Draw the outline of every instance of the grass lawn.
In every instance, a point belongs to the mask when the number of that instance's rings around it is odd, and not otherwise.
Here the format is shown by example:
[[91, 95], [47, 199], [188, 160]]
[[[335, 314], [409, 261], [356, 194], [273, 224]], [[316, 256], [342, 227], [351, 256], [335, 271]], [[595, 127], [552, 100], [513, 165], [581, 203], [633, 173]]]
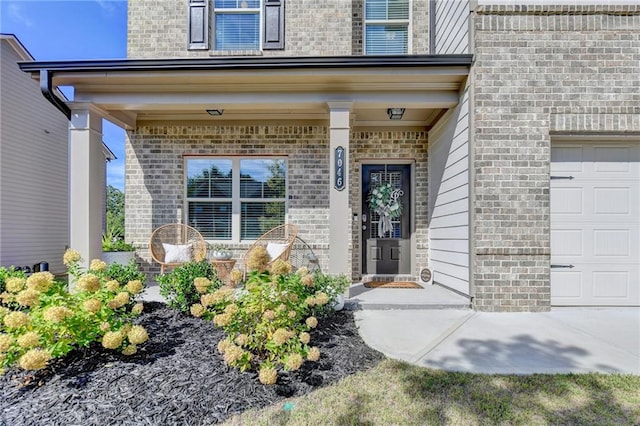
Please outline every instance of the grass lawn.
[[519, 425], [553, 424], [574, 425], [640, 425], [640, 377], [629, 375], [589, 374], [529, 375], [525, 376], [454, 373], [418, 367], [397, 361], [385, 360], [373, 369], [350, 376], [334, 384], [299, 398], [294, 398], [261, 410], [246, 412], [230, 419], [226, 424], [237, 425], [278, 425], [429, 425], [494, 425], [498, 424]]

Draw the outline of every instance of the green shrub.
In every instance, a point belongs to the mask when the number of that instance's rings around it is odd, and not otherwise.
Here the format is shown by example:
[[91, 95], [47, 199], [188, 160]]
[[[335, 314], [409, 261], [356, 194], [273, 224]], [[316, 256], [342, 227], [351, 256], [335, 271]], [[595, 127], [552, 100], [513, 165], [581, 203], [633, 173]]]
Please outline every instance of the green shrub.
[[5, 281], [5, 291], [0, 294], [0, 366], [2, 370], [17, 364], [23, 369], [34, 370], [44, 368], [50, 359], [63, 356], [76, 347], [86, 347], [94, 341], [100, 341], [105, 348], [119, 350], [126, 355], [131, 355], [137, 351], [137, 346], [145, 342], [148, 337], [146, 330], [140, 326], [132, 325], [130, 321], [142, 312], [142, 303], [135, 303], [135, 299], [145, 287], [142, 281], [134, 280], [122, 284], [106, 276], [107, 264], [100, 260], [93, 260], [89, 269], [85, 271], [79, 266], [80, 255], [71, 249], [65, 253], [64, 260], [69, 269], [70, 280], [75, 286], [75, 292], [69, 293], [66, 283], [56, 281], [50, 272], [39, 272], [26, 277], [8, 277]]
[[305, 360], [318, 361], [320, 354], [319, 349], [310, 345], [310, 330], [317, 326], [319, 316], [332, 312], [332, 301], [339, 294], [344, 292], [348, 283], [346, 276], [332, 277], [318, 273], [311, 275], [305, 267], [291, 274], [291, 265], [282, 261], [276, 261], [269, 272], [251, 271], [243, 289], [236, 290], [225, 287], [210, 290], [201, 296], [199, 302], [192, 305], [191, 312], [194, 316], [210, 319], [225, 331], [227, 337], [218, 344], [218, 349], [227, 364], [241, 370], [254, 369], [259, 371], [259, 380], [266, 385], [276, 383], [278, 369], [298, 370]]
[[212, 288], [217, 289], [223, 284], [218, 278], [215, 269], [206, 259], [198, 262], [187, 262], [177, 267], [168, 273], [159, 275], [156, 278], [160, 288], [160, 293], [166, 300], [168, 306], [186, 313], [189, 312], [191, 306], [200, 300], [200, 294], [194, 285], [195, 278], [206, 278], [211, 281]]
[[117, 263], [113, 263], [107, 266], [106, 270], [104, 272], [105, 276], [124, 284], [128, 283], [129, 281], [133, 281], [137, 280], [143, 282], [146, 280], [146, 275], [140, 271], [134, 259], [131, 259], [129, 263], [125, 265]]

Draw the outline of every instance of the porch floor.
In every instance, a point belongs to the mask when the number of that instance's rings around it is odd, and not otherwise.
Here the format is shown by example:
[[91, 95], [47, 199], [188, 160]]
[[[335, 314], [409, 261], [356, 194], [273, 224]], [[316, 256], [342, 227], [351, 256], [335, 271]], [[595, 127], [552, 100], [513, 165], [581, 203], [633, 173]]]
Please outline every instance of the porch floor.
[[348, 297], [345, 302], [345, 306], [349, 309], [359, 310], [394, 309], [470, 309], [471, 305], [470, 299], [438, 285], [424, 284], [422, 289], [386, 288], [367, 288], [361, 283], [356, 283], [349, 288], [348, 293]]

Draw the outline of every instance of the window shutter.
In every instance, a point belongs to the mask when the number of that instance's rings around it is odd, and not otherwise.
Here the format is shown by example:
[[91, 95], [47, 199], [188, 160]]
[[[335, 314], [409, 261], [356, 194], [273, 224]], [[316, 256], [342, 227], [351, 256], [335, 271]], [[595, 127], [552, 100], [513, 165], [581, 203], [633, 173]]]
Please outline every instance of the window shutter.
[[284, 49], [284, 40], [285, 0], [264, 0], [264, 27], [263, 50], [280, 50]]
[[208, 4], [209, 0], [189, 0], [188, 9], [188, 49], [193, 50], [204, 50], [208, 49], [208, 38], [209, 21]]

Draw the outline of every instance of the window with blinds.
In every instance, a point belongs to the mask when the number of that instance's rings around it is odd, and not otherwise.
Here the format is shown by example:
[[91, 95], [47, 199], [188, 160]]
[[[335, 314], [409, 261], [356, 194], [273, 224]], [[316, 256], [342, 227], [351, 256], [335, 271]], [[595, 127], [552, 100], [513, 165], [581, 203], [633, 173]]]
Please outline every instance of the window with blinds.
[[215, 158], [189, 157], [185, 159], [186, 180], [185, 184], [187, 209], [187, 223], [200, 231], [207, 240], [255, 240], [271, 228], [285, 223], [286, 203], [286, 160], [282, 158]]
[[409, 50], [408, 42], [409, 38], [410, 6], [410, 0], [365, 0], [365, 33], [364, 38], [365, 50], [365, 54], [374, 55], [407, 54]]
[[214, 12], [215, 46], [215, 50], [260, 50], [260, 0], [214, 0]]

